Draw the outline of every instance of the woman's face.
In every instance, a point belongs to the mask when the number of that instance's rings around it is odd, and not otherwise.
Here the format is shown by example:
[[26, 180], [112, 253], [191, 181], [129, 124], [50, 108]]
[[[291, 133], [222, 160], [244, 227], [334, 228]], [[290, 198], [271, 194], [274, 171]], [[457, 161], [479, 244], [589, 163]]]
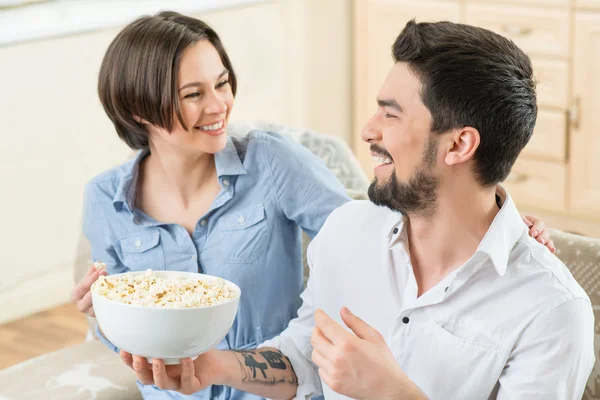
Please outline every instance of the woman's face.
[[229, 116], [233, 106], [234, 98], [229, 82], [229, 72], [223, 64], [217, 51], [209, 41], [202, 40], [186, 48], [182, 56], [178, 76], [178, 95], [182, 117], [188, 129], [184, 129], [176, 116], [172, 131], [150, 129], [153, 144], [156, 148], [164, 144], [177, 150], [188, 154], [208, 153], [213, 154], [220, 151], [225, 147], [227, 139], [226, 129]]

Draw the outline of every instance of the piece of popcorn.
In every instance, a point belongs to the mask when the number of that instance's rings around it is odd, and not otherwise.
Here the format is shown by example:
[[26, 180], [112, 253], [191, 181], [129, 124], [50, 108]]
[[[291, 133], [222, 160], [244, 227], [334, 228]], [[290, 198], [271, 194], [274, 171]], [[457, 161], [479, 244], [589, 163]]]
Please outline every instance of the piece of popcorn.
[[102, 262], [97, 261], [93, 263], [94, 268], [97, 270], [107, 269], [106, 268], [106, 264]]

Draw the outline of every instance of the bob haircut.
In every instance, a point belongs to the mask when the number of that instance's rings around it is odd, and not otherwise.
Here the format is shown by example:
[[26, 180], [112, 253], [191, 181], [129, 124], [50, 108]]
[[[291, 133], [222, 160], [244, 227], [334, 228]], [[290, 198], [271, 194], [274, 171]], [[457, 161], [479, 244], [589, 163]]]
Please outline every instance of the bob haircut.
[[103, 59], [99, 73], [98, 90], [100, 100], [105, 111], [113, 123], [120, 138], [132, 149], [144, 149], [149, 147], [149, 135], [140, 119], [171, 132], [176, 117], [184, 129], [188, 130], [182, 118], [178, 92], [178, 76], [180, 61], [185, 49], [201, 40], [207, 40], [215, 47], [225, 68], [229, 71], [229, 83], [234, 97], [237, 89], [236, 77], [229, 58], [220, 39], [215, 31], [202, 21], [173, 12], [167, 11], [151, 16], [144, 16], [131, 23], [122, 30], [111, 43]]

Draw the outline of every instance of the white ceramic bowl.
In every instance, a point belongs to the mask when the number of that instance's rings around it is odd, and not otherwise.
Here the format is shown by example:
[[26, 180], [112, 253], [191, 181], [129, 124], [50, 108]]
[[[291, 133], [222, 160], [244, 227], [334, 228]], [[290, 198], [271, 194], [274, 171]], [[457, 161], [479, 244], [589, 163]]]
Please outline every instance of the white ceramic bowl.
[[[164, 359], [165, 364], [179, 364], [181, 358], [195, 358], [221, 342], [232, 326], [237, 312], [241, 291], [239, 287], [230, 281], [222, 280], [237, 295], [231, 300], [212, 306], [189, 308], [157, 308], [123, 304], [109, 299], [92, 291], [92, 301], [98, 324], [106, 338], [117, 347], [134, 355], [145, 356], [150, 363], [152, 358]], [[221, 278], [202, 274], [174, 271], [153, 271], [154, 276], [162, 278], [172, 278], [183, 277], [189, 279], [202, 279], [208, 281]], [[146, 273], [142, 271], [126, 273], [134, 276]]]

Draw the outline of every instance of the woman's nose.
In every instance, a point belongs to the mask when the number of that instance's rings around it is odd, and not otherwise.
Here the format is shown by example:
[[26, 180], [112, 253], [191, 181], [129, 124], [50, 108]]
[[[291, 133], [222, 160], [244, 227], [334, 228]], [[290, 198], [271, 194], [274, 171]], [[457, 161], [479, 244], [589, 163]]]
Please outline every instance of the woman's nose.
[[207, 99], [207, 103], [204, 111], [208, 114], [224, 114], [227, 110], [227, 105], [224, 99], [216, 92], [212, 92]]

